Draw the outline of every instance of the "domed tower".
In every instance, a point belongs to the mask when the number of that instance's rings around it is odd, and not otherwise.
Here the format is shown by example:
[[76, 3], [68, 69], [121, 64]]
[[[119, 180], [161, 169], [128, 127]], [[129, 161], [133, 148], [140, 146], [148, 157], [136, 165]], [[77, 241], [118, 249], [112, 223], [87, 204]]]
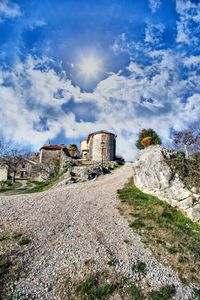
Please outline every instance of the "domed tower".
[[92, 133], [89, 135], [87, 140], [89, 152], [89, 159], [93, 161], [100, 161], [102, 160], [113, 161], [115, 160], [116, 152], [116, 138], [117, 136], [113, 133], [112, 133], [105, 131], [99, 131]]

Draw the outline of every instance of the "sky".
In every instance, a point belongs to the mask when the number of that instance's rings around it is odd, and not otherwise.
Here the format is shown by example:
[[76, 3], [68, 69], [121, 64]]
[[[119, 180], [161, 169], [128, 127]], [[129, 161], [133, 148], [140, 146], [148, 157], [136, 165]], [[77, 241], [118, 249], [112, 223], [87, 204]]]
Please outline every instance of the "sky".
[[117, 134], [117, 154], [122, 155], [128, 160], [132, 160], [136, 153], [135, 143], [139, 132], [144, 128], [153, 128], [160, 136], [164, 145], [171, 145], [173, 131], [186, 129], [189, 125], [199, 119], [200, 111], [200, 0], [75, 0], [0, 0], [0, 135], [11, 143], [37, 152], [44, 143], [77, 143], [86, 138], [89, 133], [99, 130], [107, 130]]

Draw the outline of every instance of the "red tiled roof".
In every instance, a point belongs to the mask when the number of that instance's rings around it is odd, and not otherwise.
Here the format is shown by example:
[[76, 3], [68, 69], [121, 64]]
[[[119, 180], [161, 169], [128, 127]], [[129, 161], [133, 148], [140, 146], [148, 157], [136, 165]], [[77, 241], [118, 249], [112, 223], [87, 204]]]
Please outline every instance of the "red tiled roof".
[[44, 149], [45, 150], [63, 150], [61, 149], [68, 147], [65, 145], [43, 145], [40, 150]]

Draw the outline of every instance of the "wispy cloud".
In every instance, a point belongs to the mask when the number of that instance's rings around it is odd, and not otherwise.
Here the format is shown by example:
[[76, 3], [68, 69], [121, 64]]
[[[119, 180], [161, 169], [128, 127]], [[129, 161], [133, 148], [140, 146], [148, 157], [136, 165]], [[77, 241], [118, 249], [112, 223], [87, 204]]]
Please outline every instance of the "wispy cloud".
[[34, 29], [38, 27], [43, 27], [47, 25], [47, 21], [46, 23], [45, 19], [42, 18], [42, 19], [35, 20], [30, 26], [31, 29]]
[[156, 11], [160, 8], [161, 4], [161, 0], [149, 0], [149, 5], [153, 13], [158, 12]]
[[15, 3], [8, 0], [1, 0], [0, 5], [0, 21], [3, 21], [4, 19], [11, 18], [15, 18], [21, 16], [21, 11], [19, 5]]
[[160, 44], [162, 40], [162, 38], [164, 31], [165, 28], [163, 24], [157, 24], [147, 23], [147, 26], [145, 30], [145, 42], [150, 43], [155, 45], [156, 44]]

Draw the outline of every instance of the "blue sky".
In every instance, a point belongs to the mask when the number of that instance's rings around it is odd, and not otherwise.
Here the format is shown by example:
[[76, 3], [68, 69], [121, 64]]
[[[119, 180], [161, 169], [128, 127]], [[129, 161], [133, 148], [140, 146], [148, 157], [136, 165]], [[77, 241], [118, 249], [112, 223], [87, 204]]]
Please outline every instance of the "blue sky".
[[5, 139], [33, 150], [38, 150], [42, 144], [50, 140], [53, 143], [77, 143], [93, 131], [103, 129], [117, 133], [117, 152], [130, 160], [134, 157], [136, 150], [134, 146], [139, 129], [152, 127], [159, 133], [164, 143], [171, 145], [171, 131], [184, 129], [200, 117], [200, 0], [125, 0], [103, 0], [99, 1], [91, 0], [42, 0], [0, 0], [0, 133]]

